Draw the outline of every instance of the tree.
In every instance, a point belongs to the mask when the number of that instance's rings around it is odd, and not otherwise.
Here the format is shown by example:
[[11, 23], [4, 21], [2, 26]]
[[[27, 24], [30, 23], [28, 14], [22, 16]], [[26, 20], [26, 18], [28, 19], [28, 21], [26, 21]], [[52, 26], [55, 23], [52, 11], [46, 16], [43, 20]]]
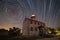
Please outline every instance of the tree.
[[58, 29], [59, 32], [60, 30], [60, 26], [56, 29]]
[[13, 37], [14, 36], [20, 36], [21, 33], [21, 29], [14, 27], [12, 28], [10, 28], [9, 33], [9, 35]]
[[56, 34], [55, 29], [53, 28], [49, 29], [51, 30], [51, 34], [57, 35]]

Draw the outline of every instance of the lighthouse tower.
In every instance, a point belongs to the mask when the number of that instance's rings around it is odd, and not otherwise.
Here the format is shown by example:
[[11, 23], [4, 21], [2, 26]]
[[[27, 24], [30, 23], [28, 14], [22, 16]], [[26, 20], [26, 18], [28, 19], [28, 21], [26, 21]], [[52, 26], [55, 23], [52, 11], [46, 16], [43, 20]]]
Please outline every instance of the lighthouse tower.
[[36, 15], [34, 14], [32, 14], [31, 19], [34, 20], [36, 19]]

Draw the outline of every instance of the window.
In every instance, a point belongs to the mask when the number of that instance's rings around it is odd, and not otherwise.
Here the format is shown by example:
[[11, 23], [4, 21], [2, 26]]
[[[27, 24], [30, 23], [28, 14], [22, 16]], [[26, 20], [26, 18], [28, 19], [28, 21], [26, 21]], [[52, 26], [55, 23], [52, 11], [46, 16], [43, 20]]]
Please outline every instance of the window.
[[36, 22], [35, 23], [36, 25]]
[[32, 20], [31, 23], [32, 25]]
[[31, 27], [31, 31], [33, 31], [33, 27]]
[[37, 27], [35, 27], [35, 31], [37, 31]]
[[38, 24], [39, 26], [39, 21]]

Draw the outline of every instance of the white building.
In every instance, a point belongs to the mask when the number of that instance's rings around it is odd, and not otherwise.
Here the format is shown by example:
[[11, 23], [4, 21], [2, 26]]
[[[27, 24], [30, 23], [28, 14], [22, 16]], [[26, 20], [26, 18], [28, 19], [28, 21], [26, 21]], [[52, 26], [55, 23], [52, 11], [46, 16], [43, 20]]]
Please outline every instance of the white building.
[[32, 15], [31, 18], [25, 18], [23, 22], [23, 26], [22, 31], [24, 36], [34, 36], [32, 35], [37, 36], [39, 35], [39, 31], [38, 26], [42, 26], [40, 25], [45, 26], [45, 23], [44, 23], [40, 21], [36, 20], [36, 16], [34, 15]]

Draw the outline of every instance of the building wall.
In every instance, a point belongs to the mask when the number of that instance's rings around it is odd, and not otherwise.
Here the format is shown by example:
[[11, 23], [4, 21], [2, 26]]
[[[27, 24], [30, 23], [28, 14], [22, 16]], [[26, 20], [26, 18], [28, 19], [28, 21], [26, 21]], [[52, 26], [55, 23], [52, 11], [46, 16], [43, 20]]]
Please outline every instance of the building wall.
[[[38, 26], [42, 25], [44, 23], [42, 23], [38, 21], [32, 21], [31, 23], [31, 20], [24, 20], [23, 25], [23, 31], [22, 31], [24, 36], [34, 36], [32, 35], [37, 36], [39, 35], [39, 31]], [[38, 24], [38, 22], [39, 22], [39, 23]], [[32, 28], [31, 29], [31, 27], [32, 27]]]
[[23, 22], [23, 27], [22, 31], [24, 36], [28, 35], [28, 29], [29, 25], [28, 24], [28, 20]]
[[[29, 27], [30, 31], [29, 29], [30, 35], [34, 35], [38, 36], [39, 33], [38, 26], [37, 24], [33, 24], [36, 22], [32, 22], [32, 25], [31, 22]], [[33, 30], [31, 32], [31, 28], [32, 26]]]

